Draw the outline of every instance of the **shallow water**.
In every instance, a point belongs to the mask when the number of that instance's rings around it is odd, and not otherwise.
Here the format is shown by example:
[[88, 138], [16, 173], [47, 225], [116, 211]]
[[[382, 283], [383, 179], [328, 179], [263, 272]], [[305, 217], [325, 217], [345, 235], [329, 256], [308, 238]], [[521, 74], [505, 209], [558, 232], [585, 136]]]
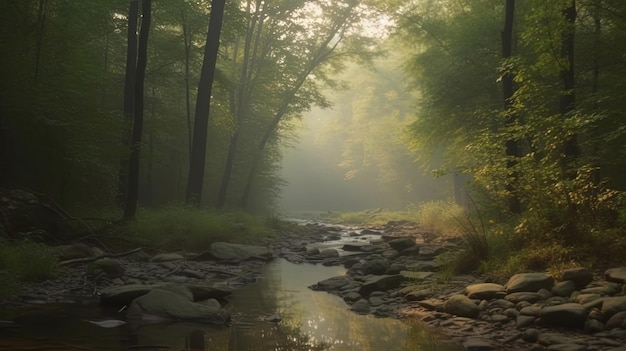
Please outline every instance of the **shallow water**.
[[[234, 292], [226, 308], [233, 313], [233, 324], [229, 327], [214, 327], [198, 324], [178, 323], [144, 326], [124, 325], [108, 329], [86, 322], [124, 318], [117, 311], [105, 310], [96, 305], [41, 305], [30, 311], [21, 310], [16, 317], [14, 311], [1, 311], [0, 319], [13, 319], [19, 324], [20, 328], [0, 328], [0, 350], [101, 350], [105, 351], [134, 350], [241, 351], [285, 351], [324, 350], [345, 351], [349, 350], [376, 351], [451, 351], [464, 350], [461, 346], [446, 343], [433, 331], [422, 326], [417, 322], [407, 323], [392, 319], [360, 315], [349, 311], [342, 299], [328, 293], [309, 290], [307, 286], [330, 277], [344, 274], [344, 268], [305, 264], [296, 265], [278, 258], [264, 267], [261, 279]], [[263, 319], [272, 315], [278, 315], [283, 319], [277, 323], [268, 322]]]

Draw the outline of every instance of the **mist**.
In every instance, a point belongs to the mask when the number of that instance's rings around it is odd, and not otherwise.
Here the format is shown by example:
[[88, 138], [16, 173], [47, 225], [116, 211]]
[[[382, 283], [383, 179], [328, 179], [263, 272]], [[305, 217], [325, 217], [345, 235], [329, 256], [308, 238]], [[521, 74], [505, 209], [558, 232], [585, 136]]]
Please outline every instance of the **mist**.
[[[357, 211], [378, 208], [393, 210], [402, 210], [410, 206], [429, 201], [449, 198], [453, 195], [451, 178], [447, 176], [436, 178], [430, 174], [426, 174], [411, 158], [407, 150], [402, 156], [406, 162], [393, 169], [381, 169], [376, 165], [371, 164], [358, 170], [354, 176], [347, 176], [350, 171], [345, 165], [345, 151], [350, 141], [339, 136], [341, 131], [332, 131], [332, 126], [344, 111], [340, 108], [329, 110], [315, 109], [304, 115], [299, 127], [299, 141], [293, 146], [285, 150], [282, 165], [281, 177], [287, 182], [281, 194], [280, 208], [284, 211]], [[395, 179], [387, 180], [381, 179], [382, 173], [395, 174]]]

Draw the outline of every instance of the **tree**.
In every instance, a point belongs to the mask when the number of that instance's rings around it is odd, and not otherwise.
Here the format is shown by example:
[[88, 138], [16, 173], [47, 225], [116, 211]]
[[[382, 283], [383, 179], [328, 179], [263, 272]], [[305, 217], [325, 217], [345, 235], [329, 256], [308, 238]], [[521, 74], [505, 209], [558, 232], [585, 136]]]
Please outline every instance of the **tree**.
[[[291, 47], [284, 51], [284, 61], [294, 66], [288, 69], [284, 84], [277, 95], [271, 118], [267, 123], [256, 147], [253, 152], [251, 163], [244, 185], [243, 191], [238, 204], [241, 208], [248, 209], [253, 184], [258, 174], [264, 151], [270, 139], [274, 136], [281, 121], [286, 117], [297, 113], [299, 109], [308, 109], [311, 101], [304, 100], [298, 95], [304, 91], [312, 92], [304, 86], [315, 71], [317, 79], [330, 81], [322, 70], [323, 65], [337, 57], [360, 54], [366, 57], [368, 52], [364, 50], [357, 50], [359, 44], [364, 44], [366, 40], [353, 38], [346, 40], [353, 26], [358, 22], [359, 16], [358, 7], [359, 3], [355, 1], [349, 1], [343, 4], [322, 2], [318, 4], [322, 17], [326, 19], [327, 24], [321, 27], [316, 22], [317, 31], [312, 27], [303, 26], [309, 35], [307, 39], [301, 38], [301, 47]], [[340, 48], [345, 45], [343, 55], [334, 51]], [[295, 37], [299, 37], [298, 33], [294, 33]], [[295, 16], [300, 12], [294, 11]], [[275, 57], [280, 60], [281, 56]], [[345, 39], [348, 43], [343, 43]]]
[[215, 72], [216, 63], [218, 54], [220, 37], [225, 4], [225, 0], [213, 0], [212, 3], [210, 19], [207, 33], [202, 71], [198, 88], [195, 112], [193, 133], [189, 172], [186, 196], [186, 203], [200, 206], [204, 179], [206, 154], [207, 134], [211, 97], [211, 93]]
[[[514, 109], [513, 100], [515, 91], [514, 86], [514, 74], [509, 67], [504, 69], [501, 79], [502, 83], [503, 96], [505, 119], [505, 125], [510, 128], [514, 127], [517, 120]], [[513, 28], [515, 8], [515, 0], [507, 0], [505, 7], [505, 17], [504, 28], [502, 32], [502, 57], [505, 62], [512, 57], [513, 39]], [[521, 214], [521, 205], [515, 189], [515, 184], [517, 176], [515, 171], [511, 170], [511, 174], [510, 179], [506, 186], [507, 190], [510, 194], [509, 203], [509, 210], [514, 214]], [[520, 155], [517, 141], [515, 137], [510, 137], [505, 144], [506, 155], [508, 156], [507, 167], [510, 169], [514, 168]]]
[[[134, 111], [135, 95], [135, 86], [137, 63], [137, 35], [139, 11], [139, 0], [131, 0], [128, 13], [127, 41], [126, 60], [126, 66], [124, 82], [124, 94], [123, 109], [124, 117], [128, 123], [128, 125], [132, 125]], [[129, 160], [125, 158], [120, 161], [118, 200], [121, 205], [125, 205], [127, 187], [128, 185], [128, 170]], [[130, 136], [125, 134], [122, 138], [123, 145], [130, 145]]]
[[144, 101], [144, 84], [147, 61], [148, 45], [148, 39], [151, 22], [151, 0], [142, 0], [142, 19], [139, 36], [137, 54], [137, 63], [134, 87], [134, 107], [132, 132], [130, 142], [130, 153], [128, 169], [128, 181], [127, 196], [124, 211], [124, 219], [131, 219], [135, 217], [137, 206], [139, 191], [139, 166], [143, 127]]

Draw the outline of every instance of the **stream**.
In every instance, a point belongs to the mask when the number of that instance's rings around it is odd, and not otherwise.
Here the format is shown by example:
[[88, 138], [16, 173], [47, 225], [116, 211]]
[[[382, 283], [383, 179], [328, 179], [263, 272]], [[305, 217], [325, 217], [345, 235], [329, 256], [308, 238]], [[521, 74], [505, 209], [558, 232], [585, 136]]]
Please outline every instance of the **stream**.
[[[19, 310], [19, 316], [11, 316], [11, 311], [1, 311], [0, 319], [13, 319], [21, 326], [17, 328], [0, 328], [0, 350], [30, 351], [83, 350], [185, 350], [189, 351], [320, 350], [381, 350], [390, 351], [413, 350], [419, 351], [436, 350], [450, 351], [463, 350], [461, 346], [444, 343], [436, 333], [416, 322], [408, 323], [388, 318], [377, 318], [370, 315], [360, 315], [350, 311], [342, 299], [329, 293], [312, 291], [306, 286], [323, 279], [344, 274], [345, 268], [306, 264], [293, 264], [283, 259], [276, 259], [263, 267], [261, 280], [235, 291], [227, 306], [233, 315], [233, 324], [229, 327], [213, 327], [199, 324], [181, 323], [136, 326], [127, 324], [111, 328], [104, 328], [88, 322], [123, 318], [115, 311], [107, 310], [94, 303], [78, 304], [40, 305], [30, 310]], [[278, 315], [282, 320], [278, 322], [268, 322], [265, 317]]]

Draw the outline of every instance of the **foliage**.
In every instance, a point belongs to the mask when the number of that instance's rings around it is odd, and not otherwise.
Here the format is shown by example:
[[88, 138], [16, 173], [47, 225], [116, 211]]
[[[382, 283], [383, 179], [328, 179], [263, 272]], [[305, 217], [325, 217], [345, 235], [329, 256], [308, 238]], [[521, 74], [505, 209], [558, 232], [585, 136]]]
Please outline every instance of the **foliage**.
[[463, 228], [461, 225], [466, 221], [466, 211], [462, 206], [451, 200], [444, 201], [440, 200], [423, 203], [418, 206], [417, 221], [423, 229], [438, 236], [456, 236], [462, 233]]
[[264, 217], [257, 217], [241, 212], [219, 212], [211, 210], [194, 208], [183, 206], [170, 206], [165, 208], [155, 209], [141, 208], [138, 213], [137, 221], [130, 224], [129, 230], [132, 236], [132, 240], [146, 247], [155, 248], [160, 250], [198, 252], [209, 249], [212, 243], [221, 241], [250, 244], [274, 237], [277, 232], [270, 227], [277, 224]]
[[[626, 6], [614, 1], [603, 3], [588, 1], [576, 2], [578, 13], [575, 28], [571, 28], [563, 14], [573, 1], [533, 1], [517, 2], [514, 29], [516, 46], [512, 57], [501, 60], [499, 35], [504, 21], [503, 3], [479, 0], [463, 4], [440, 0], [413, 3], [398, 12], [398, 37], [408, 45], [417, 42], [406, 62], [406, 71], [411, 77], [411, 86], [421, 95], [415, 119], [408, 131], [408, 143], [417, 156], [427, 160], [429, 156], [446, 149], [443, 166], [431, 164], [431, 168], [440, 167], [441, 172], [460, 172], [472, 175], [473, 197], [479, 197], [477, 210], [485, 215], [484, 228], [466, 224], [464, 233], [480, 234], [481, 255], [473, 248], [476, 260], [490, 258], [482, 264], [487, 270], [502, 266], [507, 271], [544, 268], [606, 257], [597, 253], [607, 249], [609, 240], [621, 245], [626, 228], [618, 219], [623, 206], [623, 185], [619, 173], [625, 166], [621, 154], [626, 136], [622, 109], [611, 103], [626, 92], [622, 83], [626, 71], [613, 65], [623, 53], [623, 49], [611, 50], [613, 40], [624, 37], [623, 25]], [[562, 72], [571, 68], [562, 51], [563, 40], [571, 30], [575, 30], [575, 89], [565, 91]], [[499, 83], [505, 72], [515, 76], [515, 90], [510, 110], [504, 111]], [[513, 139], [519, 148], [519, 156], [506, 156], [505, 145]], [[521, 214], [510, 213], [508, 203], [513, 196], [520, 200]], [[560, 106], [565, 95], [575, 102], [574, 111], [568, 112]], [[581, 153], [572, 159], [566, 148], [573, 139]], [[616, 253], [611, 259], [621, 260]], [[513, 115], [515, 123], [507, 123]]]

